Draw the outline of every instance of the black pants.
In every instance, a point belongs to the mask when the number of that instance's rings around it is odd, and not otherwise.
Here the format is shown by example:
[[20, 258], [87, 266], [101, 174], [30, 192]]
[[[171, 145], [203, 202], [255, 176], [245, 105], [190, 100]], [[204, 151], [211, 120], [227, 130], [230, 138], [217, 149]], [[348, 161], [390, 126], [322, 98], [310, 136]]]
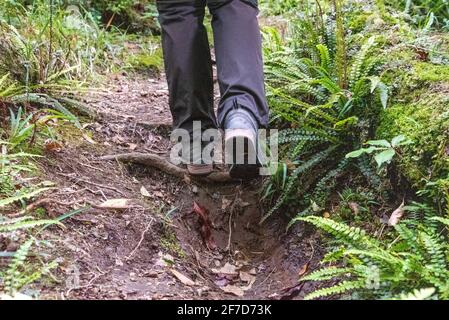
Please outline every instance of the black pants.
[[[201, 120], [203, 129], [220, 127], [227, 113], [233, 108], [242, 107], [250, 110], [258, 121], [261, 127], [266, 127], [268, 120], [268, 107], [265, 95], [261, 38], [257, 15], [258, 15], [257, 0], [157, 0], [160, 24], [162, 28], [162, 43], [164, 55], [165, 69], [168, 83], [170, 98], [170, 107], [173, 118], [174, 128], [182, 128], [191, 131], [193, 121]], [[221, 99], [218, 110], [218, 122], [215, 116], [213, 106], [213, 77], [210, 50], [206, 29], [203, 23], [206, 4], [212, 16], [212, 25], [214, 36], [214, 45], [216, 58]]]

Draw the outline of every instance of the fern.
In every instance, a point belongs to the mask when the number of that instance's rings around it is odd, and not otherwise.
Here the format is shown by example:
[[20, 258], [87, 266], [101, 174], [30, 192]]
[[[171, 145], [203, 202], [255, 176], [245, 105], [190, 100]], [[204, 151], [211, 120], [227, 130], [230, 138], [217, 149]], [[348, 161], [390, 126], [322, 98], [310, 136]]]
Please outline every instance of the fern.
[[14, 196], [4, 199], [0, 200], [0, 208], [2, 208], [17, 201], [28, 199], [29, 199], [37, 195], [46, 191], [50, 190], [52, 188], [39, 188], [41, 189], [34, 190], [27, 192], [23, 192], [18, 195]]
[[351, 269], [347, 268], [327, 267], [329, 268], [324, 268], [316, 271], [301, 278], [301, 281], [327, 281], [346, 274], [350, 274], [351, 270]]
[[[418, 225], [418, 229], [410, 229], [405, 222], [395, 226], [396, 238], [390, 245], [381, 243], [358, 228], [351, 227], [346, 224], [323, 218], [310, 216], [298, 218], [298, 221], [304, 221], [310, 223], [332, 235], [336, 242], [341, 245], [338, 249], [328, 254], [323, 261], [330, 261], [338, 263], [345, 263], [345, 268], [337, 268], [333, 267], [321, 270], [304, 277], [302, 281], [324, 281], [336, 278], [340, 280], [348, 277], [352, 280], [346, 280], [333, 287], [321, 289], [309, 294], [308, 298], [316, 298], [347, 291], [354, 291], [364, 297], [387, 299], [395, 299], [404, 297], [403, 292], [410, 291], [420, 288], [426, 289], [431, 287], [436, 289], [429, 296], [446, 300], [449, 296], [449, 264], [447, 258], [449, 251], [447, 235], [442, 239], [437, 230]], [[346, 285], [348, 281], [366, 285], [350, 287]], [[421, 291], [413, 291], [417, 298]], [[439, 218], [433, 220], [442, 221], [446, 220]]]
[[15, 290], [19, 289], [18, 283], [18, 279], [20, 275], [20, 270], [24, 265], [29, 251], [34, 242], [34, 239], [29, 239], [19, 247], [15, 254], [13, 259], [6, 272], [6, 275], [4, 283], [5, 291], [8, 291], [12, 296]]
[[27, 221], [19, 220], [10, 220], [12, 221], [0, 222], [0, 232], [11, 232], [17, 230], [22, 230], [34, 228], [38, 226], [57, 224], [59, 224], [59, 222], [55, 220], [30, 220], [32, 221], [26, 220]]
[[422, 289], [417, 289], [412, 292], [399, 295], [397, 298], [393, 298], [393, 300], [426, 300], [431, 299], [434, 294], [436, 290], [433, 288], [426, 288]]
[[377, 241], [371, 238], [367, 237], [366, 232], [359, 228], [354, 227], [350, 227], [342, 223], [337, 222], [330, 219], [319, 217], [313, 216], [308, 217], [298, 217], [293, 220], [306, 222], [310, 223], [334, 236], [338, 240], [350, 245], [357, 246], [377, 246]]
[[362, 47], [359, 53], [355, 58], [351, 69], [349, 81], [349, 88], [353, 89], [356, 82], [360, 80], [363, 71], [362, 69], [367, 60], [367, 56], [370, 51], [375, 44], [376, 44], [375, 39], [376, 38], [372, 37], [367, 40], [367, 41]]
[[360, 289], [365, 287], [365, 282], [361, 281], [344, 281], [340, 283], [331, 287], [320, 289], [313, 292], [309, 294], [304, 297], [304, 300], [310, 300], [328, 296], [333, 295], [346, 293], [346, 292], [355, 290], [356, 289]]
[[262, 219], [262, 222], [266, 220], [269, 217], [285, 202], [288, 197], [290, 192], [293, 188], [295, 183], [299, 177], [300, 174], [308, 170], [312, 167], [319, 163], [331, 153], [334, 149], [336, 148], [332, 146], [326, 150], [317, 154], [313, 157], [294, 170], [290, 176], [289, 176], [287, 184], [282, 194], [279, 198], [276, 203]]

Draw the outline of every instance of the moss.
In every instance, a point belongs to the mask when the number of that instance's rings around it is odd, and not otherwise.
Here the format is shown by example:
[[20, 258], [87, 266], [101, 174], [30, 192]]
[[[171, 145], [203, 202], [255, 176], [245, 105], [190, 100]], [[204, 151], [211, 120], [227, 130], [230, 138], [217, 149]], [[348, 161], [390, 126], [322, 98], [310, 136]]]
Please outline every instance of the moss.
[[157, 49], [153, 52], [149, 53], [140, 53], [135, 55], [131, 55], [128, 59], [128, 63], [131, 67], [133, 69], [137, 71], [147, 72], [150, 71], [154, 71], [158, 72], [162, 69], [163, 63], [162, 53], [161, 49]]
[[442, 96], [434, 95], [414, 104], [396, 104], [383, 111], [377, 133], [378, 139], [385, 139], [389, 140], [398, 135], [403, 134], [413, 141], [413, 144], [403, 147], [401, 157], [398, 159], [401, 172], [412, 184], [418, 187], [422, 187], [424, 183], [424, 179], [434, 179], [443, 178], [447, 176], [449, 172], [449, 154], [446, 149], [449, 148], [449, 102]]
[[445, 81], [449, 82], [449, 65], [437, 65], [425, 62], [419, 62], [414, 65], [414, 73], [418, 80], [423, 81], [436, 82]]
[[367, 24], [367, 21], [371, 14], [372, 13], [364, 13], [360, 12], [359, 14], [352, 16], [348, 22], [348, 28], [355, 33], [358, 33], [364, 30]]
[[174, 232], [168, 225], [164, 225], [163, 228], [163, 232], [162, 236], [160, 240], [160, 246], [171, 253], [171, 254], [175, 255], [179, 258], [185, 258], [186, 256], [185, 252], [184, 251], [180, 245], [179, 241], [176, 236]]

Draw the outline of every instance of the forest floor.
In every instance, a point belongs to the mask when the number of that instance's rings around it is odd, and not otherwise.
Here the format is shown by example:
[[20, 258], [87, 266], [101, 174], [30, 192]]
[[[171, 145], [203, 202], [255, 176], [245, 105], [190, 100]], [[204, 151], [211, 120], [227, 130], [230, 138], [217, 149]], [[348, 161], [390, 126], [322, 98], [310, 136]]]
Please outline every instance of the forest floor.
[[[171, 127], [166, 81], [163, 75], [150, 77], [118, 75], [107, 81], [106, 89], [85, 96], [85, 102], [101, 116], [83, 126], [92, 133], [92, 139], [81, 139], [68, 135], [64, 147], [45, 158], [40, 163], [43, 176], [57, 184], [57, 190], [51, 195], [47, 211], [55, 215], [91, 204], [93, 207], [66, 220], [64, 229], [53, 227], [45, 232], [44, 238], [54, 246], [48, 254], [60, 256], [55, 282], [41, 290], [41, 298], [52, 299], [299, 299], [312, 290], [312, 284], [298, 283], [299, 277], [306, 272], [316, 268], [322, 251], [315, 232], [295, 226], [287, 232], [288, 219], [279, 215], [262, 224], [258, 224], [263, 214], [259, 196], [262, 180], [256, 180], [244, 183], [212, 184], [173, 177], [149, 167], [101, 160], [101, 156], [129, 152], [149, 152], [167, 155], [170, 149], [169, 135]], [[207, 210], [211, 222], [212, 236], [218, 247], [214, 250], [207, 249], [201, 230], [204, 226], [192, 209], [194, 202]], [[134, 204], [120, 209], [98, 208], [99, 204], [112, 199], [127, 199]]]

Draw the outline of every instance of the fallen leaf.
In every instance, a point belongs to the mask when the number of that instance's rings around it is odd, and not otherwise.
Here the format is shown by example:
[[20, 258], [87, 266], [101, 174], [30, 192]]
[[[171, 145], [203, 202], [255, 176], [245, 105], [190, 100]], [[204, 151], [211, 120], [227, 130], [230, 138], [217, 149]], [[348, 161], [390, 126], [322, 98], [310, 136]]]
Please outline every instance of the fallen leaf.
[[240, 271], [242, 272], [239, 273], [240, 279], [241, 281], [247, 283], [247, 286], [243, 287], [240, 288], [245, 291], [246, 291], [251, 289], [256, 280], [256, 277], [247, 272]]
[[62, 146], [59, 142], [55, 141], [53, 141], [49, 139], [50, 140], [45, 141], [44, 145], [45, 151], [50, 152], [61, 152], [63, 147]]
[[151, 197], [150, 193], [148, 191], [143, 185], [140, 190], [141, 195], [148, 198], [149, 197]]
[[229, 284], [230, 280], [228, 278], [224, 277], [222, 278], [220, 278], [214, 281], [215, 284], [219, 287], [223, 287]]
[[404, 200], [399, 207], [392, 213], [388, 221], [388, 225], [390, 226], [394, 226], [398, 224], [403, 216], [404, 214], [404, 210], [405, 204]]
[[354, 215], [358, 215], [360, 211], [359, 206], [357, 203], [353, 202], [349, 202], [348, 205], [350, 209], [351, 209], [354, 214]]
[[242, 297], [244, 294], [244, 290], [241, 288], [234, 285], [228, 285], [220, 288], [224, 291], [224, 292], [234, 294], [235, 296]]
[[155, 196], [157, 196], [159, 198], [164, 198], [164, 194], [162, 192], [158, 191], [154, 191]]
[[289, 160], [285, 160], [285, 164], [287, 165], [287, 169], [291, 171], [295, 170], [296, 169], [296, 165], [292, 162]]
[[298, 277], [302, 277], [308, 270], [309, 266], [309, 263], [305, 263], [307, 264], [304, 264], [301, 268], [298, 273]]
[[233, 265], [229, 263], [226, 263], [222, 268], [218, 269], [213, 268], [211, 271], [216, 274], [232, 275], [236, 275], [238, 274], [236, 266]]
[[196, 285], [195, 284], [195, 282], [188, 277], [184, 275], [178, 271], [174, 269], [171, 269], [171, 273], [182, 283], [185, 285], [192, 286]]
[[199, 222], [201, 226], [200, 230], [204, 241], [205, 242], [207, 247], [211, 250], [216, 250], [217, 246], [214, 239], [212, 235], [212, 225], [209, 218], [208, 213], [206, 209], [199, 206], [194, 200], [193, 205], [193, 212], [196, 213], [199, 217]]
[[1, 294], [0, 296], [0, 300], [32, 300], [34, 299], [30, 296], [24, 294], [18, 293], [14, 293], [14, 295], [12, 296], [5, 294]]
[[132, 200], [128, 199], [124, 199], [121, 198], [117, 199], [112, 199], [108, 200], [97, 206], [99, 208], [106, 209], [119, 210], [123, 210], [127, 209], [131, 207], [130, 201]]
[[232, 200], [224, 198], [222, 200], [222, 210], [227, 210], [228, 207], [232, 204]]
[[86, 134], [84, 134], [82, 135], [85, 140], [91, 144], [96, 144], [96, 142], [90, 137]]

